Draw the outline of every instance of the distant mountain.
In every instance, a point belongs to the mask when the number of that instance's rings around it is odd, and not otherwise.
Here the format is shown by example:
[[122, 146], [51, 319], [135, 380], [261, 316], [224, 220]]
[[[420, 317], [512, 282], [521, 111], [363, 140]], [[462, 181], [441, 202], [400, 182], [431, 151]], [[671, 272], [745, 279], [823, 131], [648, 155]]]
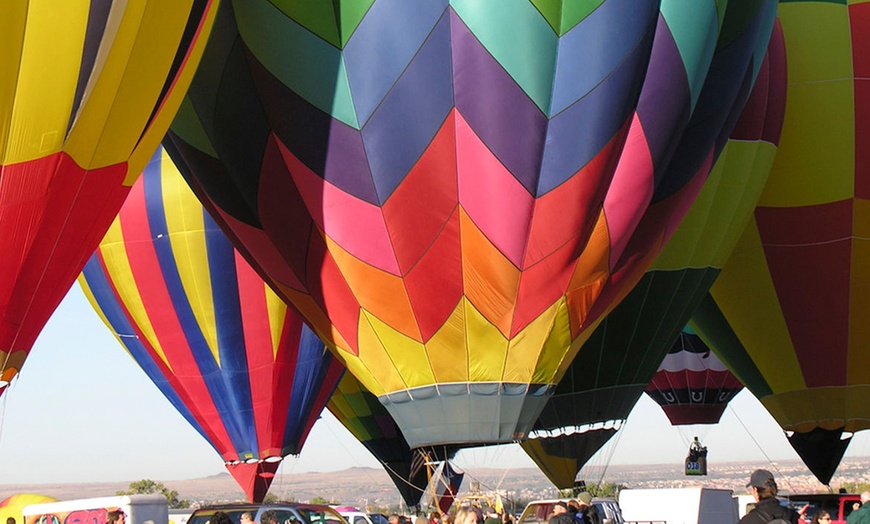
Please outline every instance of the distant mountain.
[[[762, 466], [773, 471], [781, 490], [794, 492], [827, 491], [825, 487], [819, 484], [799, 461], [782, 461], [774, 464], [743, 463], [712, 463], [708, 466], [710, 475], [703, 477], [685, 477], [680, 465], [609, 466], [603, 481], [621, 484], [631, 488], [679, 487], [699, 486], [730, 489], [739, 494], [746, 493], [745, 484], [752, 470]], [[274, 479], [270, 493], [281, 500], [308, 501], [318, 496], [337, 503], [358, 506], [396, 506], [400, 496], [385, 471], [378, 468], [354, 467], [343, 471], [294, 473], [279, 475]], [[557, 492], [542, 474], [535, 468], [507, 469], [467, 469], [460, 495], [466, 494], [474, 482], [484, 494], [499, 488], [508, 505], [510, 500], [525, 501], [556, 496]], [[203, 478], [186, 480], [160, 480], [167, 488], [178, 491], [180, 497], [201, 504], [240, 501], [245, 496], [228, 472]], [[0, 485], [0, 500], [16, 493], [38, 493], [64, 500], [114, 495], [117, 491], [127, 489], [129, 482], [104, 482], [106, 483]], [[870, 458], [845, 458], [831, 484], [835, 491], [841, 482], [866, 482]]]

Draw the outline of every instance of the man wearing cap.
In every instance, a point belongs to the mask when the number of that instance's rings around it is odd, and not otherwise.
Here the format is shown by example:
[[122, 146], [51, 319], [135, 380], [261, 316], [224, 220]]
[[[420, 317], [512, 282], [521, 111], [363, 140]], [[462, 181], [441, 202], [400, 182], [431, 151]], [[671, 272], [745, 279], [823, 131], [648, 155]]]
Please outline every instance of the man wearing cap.
[[576, 524], [573, 515], [568, 512], [569, 508], [568, 503], [560, 500], [555, 503], [551, 514], [549, 518], [549, 524]]
[[797, 512], [781, 505], [776, 497], [778, 490], [773, 475], [769, 470], [758, 469], [753, 472], [747, 485], [755, 499], [756, 503], [755, 508], [744, 516], [738, 523], [743, 524], [764, 524], [774, 521], [782, 521], [793, 524], [799, 524], [799, 517]]

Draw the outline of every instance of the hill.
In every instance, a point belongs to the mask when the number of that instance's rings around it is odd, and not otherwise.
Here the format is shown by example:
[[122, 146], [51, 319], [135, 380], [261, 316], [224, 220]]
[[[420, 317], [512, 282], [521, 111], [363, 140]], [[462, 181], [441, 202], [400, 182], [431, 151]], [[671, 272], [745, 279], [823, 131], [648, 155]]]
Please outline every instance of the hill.
[[[791, 492], [826, 491], [825, 487], [819, 484], [799, 461], [786, 461], [772, 464], [740, 463], [710, 464], [707, 477], [685, 477], [679, 465], [610, 466], [603, 480], [634, 488], [677, 487], [701, 486], [731, 489], [737, 494], [746, 492], [745, 484], [752, 470], [758, 467], [764, 467], [773, 471], [782, 490]], [[384, 469], [356, 467], [342, 471], [297, 473], [277, 475], [269, 492], [279, 499], [305, 501], [320, 497], [338, 503], [354, 505], [359, 507], [372, 506], [377, 507], [394, 506], [399, 503], [399, 495]], [[522, 504], [527, 500], [556, 497], [556, 490], [538, 470], [533, 468], [511, 469], [490, 469], [467, 470], [460, 494], [467, 493], [475, 483], [484, 493], [499, 489], [505, 498]], [[165, 487], [178, 491], [180, 497], [193, 501], [198, 505], [219, 502], [230, 502], [243, 499], [243, 494], [228, 472], [208, 477], [185, 480], [163, 480]], [[116, 492], [127, 488], [129, 482], [102, 482], [104, 483], [0, 485], [0, 500], [15, 493], [37, 493], [52, 496], [62, 500], [112, 495]], [[832, 484], [835, 489], [842, 482], [870, 482], [870, 457], [860, 458], [848, 458], [843, 461]]]

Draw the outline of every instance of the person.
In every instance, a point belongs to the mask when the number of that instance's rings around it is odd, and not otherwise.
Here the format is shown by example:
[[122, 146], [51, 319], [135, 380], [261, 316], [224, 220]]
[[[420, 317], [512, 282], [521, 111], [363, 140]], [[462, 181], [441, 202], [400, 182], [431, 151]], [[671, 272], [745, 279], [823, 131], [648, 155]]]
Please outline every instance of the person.
[[253, 516], [251, 512], [246, 511], [241, 514], [240, 519], [240, 524], [255, 524], [253, 518]]
[[[260, 519], [260, 524], [278, 524], [278, 518], [277, 513], [273, 510], [266, 510], [261, 514]], [[215, 524], [214, 522], [209, 524]]]
[[821, 510], [812, 517], [811, 524], [830, 524], [832, 519], [831, 518], [830, 513], [824, 510]]
[[123, 510], [117, 509], [118, 510], [108, 511], [106, 518], [106, 524], [125, 524], [126, 520], [126, 516]]
[[578, 494], [577, 499], [579, 506], [579, 510], [578, 515], [582, 515], [579, 520], [586, 524], [601, 524], [598, 510], [592, 503], [592, 496], [587, 490]]
[[472, 506], [467, 507], [462, 507], [456, 511], [454, 519], [454, 524], [482, 524], [483, 520], [479, 509]]
[[13, 517], [8, 517], [6, 520], [6, 524], [16, 524], [15, 518]]
[[861, 507], [853, 511], [847, 516], [846, 520], [848, 524], [870, 524], [870, 505], [866, 504], [870, 501], [870, 490], [860, 493]]
[[441, 515], [438, 511], [434, 511], [429, 513], [429, 523], [432, 524], [439, 524], [441, 520]]
[[501, 520], [493, 507], [487, 507], [485, 511], [485, 515], [484, 524], [501, 524]]
[[797, 512], [792, 509], [782, 506], [776, 496], [778, 492], [774, 477], [770, 471], [762, 469], [757, 469], [752, 474], [746, 486], [750, 489], [756, 503], [753, 509], [740, 519], [739, 524], [764, 524], [779, 519], [794, 524], [799, 524], [799, 517]]
[[414, 524], [429, 524], [429, 521], [424, 515], [420, 514], [416, 516], [414, 520]]
[[576, 520], [573, 513], [570, 513], [570, 507], [567, 501], [557, 501], [554, 505], [551, 513], [548, 519], [548, 524], [577, 524]]
[[216, 511], [209, 520], [210, 524], [233, 524], [232, 520], [228, 514], [222, 511]]

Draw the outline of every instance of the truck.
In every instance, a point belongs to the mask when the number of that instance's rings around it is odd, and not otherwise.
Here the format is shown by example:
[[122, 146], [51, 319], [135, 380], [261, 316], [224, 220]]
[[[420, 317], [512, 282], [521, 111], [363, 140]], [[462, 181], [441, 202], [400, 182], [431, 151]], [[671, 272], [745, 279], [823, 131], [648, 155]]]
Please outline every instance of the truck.
[[627, 524], [733, 524], [738, 521], [738, 508], [732, 490], [705, 488], [623, 489], [619, 495], [619, 503], [623, 517]]
[[126, 516], [126, 524], [168, 524], [168, 516], [169, 512], [167, 499], [163, 495], [155, 494], [148, 495], [128, 495], [72, 500], [28, 505], [23, 508], [24, 524], [106, 524], [107, 514], [111, 511], [122, 510]]

